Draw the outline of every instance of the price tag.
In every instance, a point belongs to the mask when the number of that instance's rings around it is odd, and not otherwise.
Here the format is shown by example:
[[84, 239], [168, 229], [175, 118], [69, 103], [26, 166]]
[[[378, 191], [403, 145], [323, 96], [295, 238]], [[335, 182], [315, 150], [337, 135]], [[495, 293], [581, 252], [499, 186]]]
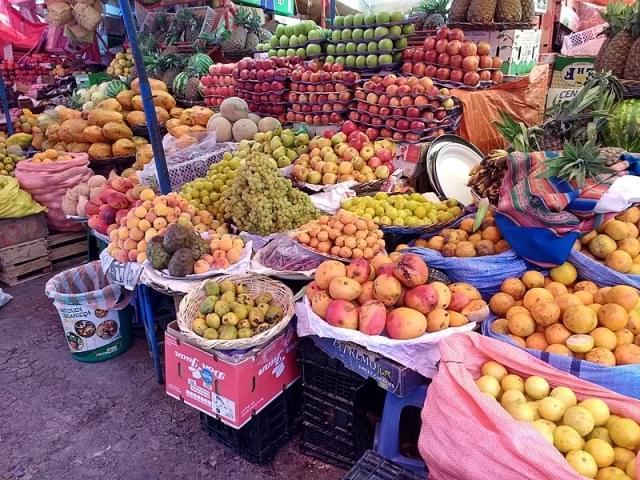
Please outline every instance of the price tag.
[[100, 260], [102, 268], [110, 282], [111, 283], [124, 286], [128, 290], [134, 290], [139, 281], [144, 269], [143, 265], [133, 262], [129, 262], [124, 264], [116, 262], [114, 258], [105, 250], [103, 250], [100, 255]]
[[114, 258], [110, 255], [106, 249], [100, 253], [99, 258], [101, 263], [102, 269], [105, 274], [108, 272], [109, 268], [114, 261]]

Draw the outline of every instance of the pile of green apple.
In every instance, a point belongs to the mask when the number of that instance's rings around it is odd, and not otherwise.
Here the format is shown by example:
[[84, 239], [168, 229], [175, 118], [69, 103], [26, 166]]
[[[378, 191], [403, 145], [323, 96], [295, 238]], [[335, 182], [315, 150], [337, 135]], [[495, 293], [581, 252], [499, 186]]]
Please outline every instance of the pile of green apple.
[[413, 34], [415, 30], [413, 23], [407, 23], [406, 16], [399, 12], [387, 13], [382, 13], [366, 15], [360, 14], [336, 17], [329, 41], [326, 46], [326, 63], [337, 63], [353, 68], [375, 68], [379, 66], [388, 66], [402, 59], [401, 51], [407, 47], [407, 41], [406, 36]]
[[306, 20], [294, 25], [278, 25], [275, 34], [268, 42], [258, 44], [257, 49], [258, 52], [268, 52], [270, 57], [290, 57], [297, 56], [303, 58], [310, 57], [314, 57], [322, 53], [322, 48], [324, 41], [328, 38], [330, 31], [320, 28], [313, 20]]

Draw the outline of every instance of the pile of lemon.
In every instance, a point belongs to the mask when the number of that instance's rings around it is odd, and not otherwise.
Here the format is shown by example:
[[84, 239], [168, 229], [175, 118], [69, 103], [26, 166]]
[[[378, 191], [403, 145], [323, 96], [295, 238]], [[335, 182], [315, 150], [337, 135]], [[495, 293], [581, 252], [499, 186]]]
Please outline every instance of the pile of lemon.
[[570, 465], [578, 474], [598, 480], [636, 480], [636, 458], [640, 444], [640, 426], [634, 420], [611, 414], [608, 405], [602, 400], [595, 398], [586, 398], [579, 402], [575, 394], [570, 388], [559, 386], [552, 389], [547, 380], [539, 376], [530, 376], [525, 379], [515, 374], [509, 373], [504, 366], [494, 361], [489, 361], [483, 364], [481, 371], [482, 375], [476, 381], [478, 388], [484, 393], [499, 401], [502, 406], [514, 419], [531, 423], [533, 427], [559, 451], [563, 454]]

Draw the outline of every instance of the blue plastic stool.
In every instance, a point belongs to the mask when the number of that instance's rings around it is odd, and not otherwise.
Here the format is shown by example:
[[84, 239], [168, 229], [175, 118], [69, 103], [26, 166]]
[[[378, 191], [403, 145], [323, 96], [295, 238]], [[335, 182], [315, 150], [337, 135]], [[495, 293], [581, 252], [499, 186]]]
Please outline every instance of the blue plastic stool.
[[374, 451], [386, 458], [394, 462], [420, 474], [426, 474], [427, 469], [423, 461], [419, 459], [415, 459], [407, 457], [401, 454], [399, 440], [399, 428], [402, 411], [405, 407], [412, 406], [422, 409], [426, 396], [427, 384], [418, 386], [411, 394], [403, 398], [398, 397], [390, 392], [386, 392], [386, 396], [381, 420], [378, 425], [374, 442]]

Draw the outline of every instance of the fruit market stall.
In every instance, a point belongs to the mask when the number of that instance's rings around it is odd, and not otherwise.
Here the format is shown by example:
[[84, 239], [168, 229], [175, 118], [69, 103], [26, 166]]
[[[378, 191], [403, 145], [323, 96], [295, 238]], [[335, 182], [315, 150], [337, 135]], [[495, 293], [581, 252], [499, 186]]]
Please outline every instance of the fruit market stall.
[[[411, 12], [360, 12], [321, 19], [274, 25], [268, 10], [225, 3], [217, 8], [161, 5], [134, 22], [130, 4], [121, 1], [128, 45], [104, 64], [104, 73], [72, 88], [64, 99], [42, 109], [20, 109], [14, 134], [0, 137], [0, 220], [8, 230], [29, 232], [13, 239], [0, 233], [0, 281], [13, 286], [33, 275], [47, 274], [60, 258], [78, 254], [87, 232], [101, 244], [91, 264], [58, 273], [46, 291], [57, 305], [73, 358], [84, 361], [108, 360], [129, 348], [131, 304], [145, 332], [158, 382], [165, 383], [166, 399], [198, 410], [203, 430], [249, 461], [267, 464], [302, 425], [302, 452], [342, 468], [370, 468], [377, 454], [423, 478], [460, 478], [472, 471], [491, 478], [635, 478], [640, 432], [635, 404], [640, 397], [640, 151], [633, 65], [601, 65], [587, 75], [562, 67], [562, 78], [585, 76], [566, 101], [554, 101], [546, 111], [549, 66], [539, 60], [540, 34], [531, 1], [455, 1], [449, 10], [443, 1], [428, 2]], [[54, 3], [49, 10], [49, 20], [81, 37], [97, 29], [102, 4]], [[609, 6], [603, 13], [610, 23], [604, 48], [611, 63], [627, 35], [636, 39], [640, 6]], [[463, 444], [475, 435], [503, 448], [464, 453]], [[37, 67], [13, 73], [7, 62], [2, 70], [8, 79], [41, 74]], [[75, 306], [92, 310], [90, 318], [71, 321]], [[521, 454], [526, 445], [536, 456]]]

